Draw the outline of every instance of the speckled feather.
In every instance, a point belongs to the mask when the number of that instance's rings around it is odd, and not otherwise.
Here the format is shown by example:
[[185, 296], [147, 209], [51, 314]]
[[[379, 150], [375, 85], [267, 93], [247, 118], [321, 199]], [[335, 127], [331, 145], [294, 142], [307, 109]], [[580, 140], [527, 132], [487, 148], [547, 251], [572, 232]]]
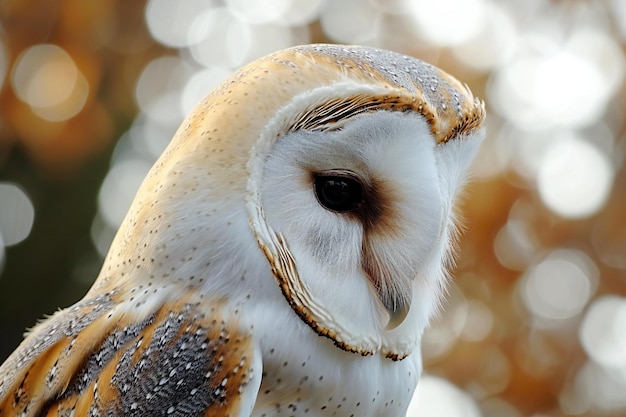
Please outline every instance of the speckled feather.
[[[404, 415], [421, 371], [419, 340], [440, 293], [452, 224], [451, 207], [464, 170], [482, 135], [483, 104], [463, 85], [439, 69], [408, 56], [369, 48], [312, 44], [281, 51], [251, 63], [226, 80], [191, 113], [145, 179], [111, 247], [98, 278], [84, 299], [38, 324], [0, 369], [0, 416], [156, 415], [256, 417], [283, 416], [392, 417]], [[322, 299], [315, 283], [323, 266], [311, 271], [302, 270], [304, 259], [294, 236], [276, 229], [276, 213], [264, 211], [265, 195], [275, 179], [280, 199], [284, 193], [282, 179], [264, 178], [280, 140], [298, 142], [302, 131], [330, 138], [367, 124], [366, 117], [396, 126], [385, 131], [400, 137], [422, 131], [418, 149], [435, 155], [439, 178], [425, 176], [422, 180], [442, 181], [426, 189], [417, 181], [416, 193], [434, 192], [438, 202], [426, 227], [401, 205], [407, 202], [390, 182], [376, 178], [385, 212], [363, 227], [362, 280], [355, 288], [343, 287], [341, 277], [331, 276], [329, 293], [335, 296], [348, 292], [341, 302]], [[415, 255], [409, 251], [395, 259], [380, 251], [379, 242], [407, 239], [404, 228], [416, 227], [415, 233], [437, 229], [417, 260], [414, 297], [420, 297], [393, 327], [385, 327], [386, 312], [379, 299], [381, 275], [404, 270], [402, 258]], [[422, 175], [411, 159], [406, 172]], [[291, 185], [310, 187], [305, 180]]]
[[114, 308], [115, 295], [106, 294], [96, 299], [85, 300], [65, 312], [50, 319], [20, 347], [20, 356], [13, 356], [2, 368], [13, 372], [0, 378], [0, 416], [25, 415], [67, 416], [71, 415], [92, 416], [238, 416], [241, 405], [239, 399], [255, 370], [252, 366], [254, 355], [249, 334], [243, 334], [237, 329], [236, 322], [226, 322], [219, 312], [218, 303], [195, 302], [185, 296], [160, 308], [140, 321], [131, 321]]

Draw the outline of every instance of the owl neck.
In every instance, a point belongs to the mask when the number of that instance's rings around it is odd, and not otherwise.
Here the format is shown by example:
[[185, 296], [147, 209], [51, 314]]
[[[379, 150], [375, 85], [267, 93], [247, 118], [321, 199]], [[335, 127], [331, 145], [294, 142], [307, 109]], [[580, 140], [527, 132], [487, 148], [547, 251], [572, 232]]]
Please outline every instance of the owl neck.
[[[199, 294], [221, 299], [235, 299], [246, 296], [242, 288], [252, 291], [261, 291], [265, 285], [276, 285], [270, 270], [249, 226], [247, 213], [243, 205], [234, 200], [215, 203], [208, 201], [193, 201], [178, 200], [173, 204], [159, 204], [159, 200], [135, 202], [113, 241], [99, 276], [90, 292], [114, 290], [129, 294], [139, 287], [174, 287], [180, 290], [196, 290]], [[153, 208], [147, 212], [136, 209], [136, 205]], [[269, 275], [266, 280], [256, 278], [261, 272]]]

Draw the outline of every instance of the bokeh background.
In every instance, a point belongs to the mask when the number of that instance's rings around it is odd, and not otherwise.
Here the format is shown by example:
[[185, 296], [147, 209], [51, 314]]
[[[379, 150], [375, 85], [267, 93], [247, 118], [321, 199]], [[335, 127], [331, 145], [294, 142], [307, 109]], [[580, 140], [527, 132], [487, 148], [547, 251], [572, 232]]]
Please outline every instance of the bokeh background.
[[395, 50], [426, 60], [455, 75], [487, 102], [489, 135], [474, 166], [474, 182], [467, 191], [464, 206], [466, 230], [460, 242], [460, 256], [445, 310], [428, 331], [424, 339], [425, 373], [413, 414], [444, 417], [505, 417], [626, 416], [626, 254], [625, 89], [626, 1], [620, 0], [153, 0], [146, 1], [4, 0], [0, 2], [0, 362], [17, 346], [24, 330], [46, 314], [77, 301], [93, 282], [113, 236], [143, 176], [196, 102], [238, 67], [269, 52], [297, 44], [320, 42], [362, 44]]

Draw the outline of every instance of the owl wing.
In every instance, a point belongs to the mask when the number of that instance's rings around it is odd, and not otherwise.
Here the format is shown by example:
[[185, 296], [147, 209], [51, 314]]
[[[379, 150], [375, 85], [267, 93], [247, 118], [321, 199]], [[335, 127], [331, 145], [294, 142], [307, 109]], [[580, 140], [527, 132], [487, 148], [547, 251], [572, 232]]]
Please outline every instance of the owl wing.
[[206, 302], [190, 303], [183, 297], [174, 303], [164, 303], [142, 319], [132, 318], [138, 314], [120, 313], [121, 308], [109, 293], [82, 301], [56, 314], [38, 326], [0, 368], [0, 416], [89, 416], [94, 415], [117, 416], [249, 416], [254, 404], [260, 383], [261, 373], [260, 357], [251, 336], [240, 331], [236, 323], [224, 321], [219, 305], [210, 305]]

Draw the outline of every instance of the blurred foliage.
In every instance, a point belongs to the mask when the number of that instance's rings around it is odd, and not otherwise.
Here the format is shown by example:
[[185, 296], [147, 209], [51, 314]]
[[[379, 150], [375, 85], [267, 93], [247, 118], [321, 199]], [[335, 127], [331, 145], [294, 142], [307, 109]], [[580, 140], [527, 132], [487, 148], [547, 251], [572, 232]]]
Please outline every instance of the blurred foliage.
[[0, 3], [0, 37], [3, 41], [8, 63], [14, 62], [23, 50], [35, 44], [58, 44], [70, 53], [77, 65], [88, 78], [90, 89], [88, 100], [79, 115], [62, 122], [49, 122], [34, 115], [27, 104], [18, 99], [7, 79], [0, 90], [0, 180], [19, 184], [33, 201], [36, 213], [32, 231], [28, 239], [6, 249], [6, 260], [0, 280], [0, 357], [5, 358], [16, 346], [26, 328], [31, 327], [44, 315], [71, 304], [84, 295], [98, 272], [93, 260], [101, 261], [91, 242], [90, 229], [96, 210], [96, 199], [99, 187], [108, 169], [108, 161], [116, 140], [132, 121], [137, 111], [133, 96], [134, 84], [144, 66], [153, 58], [164, 53], [164, 48], [152, 41], [145, 27], [143, 16], [145, 4], [138, 2], [113, 1], [105, 2], [59, 1], [8, 1]]

